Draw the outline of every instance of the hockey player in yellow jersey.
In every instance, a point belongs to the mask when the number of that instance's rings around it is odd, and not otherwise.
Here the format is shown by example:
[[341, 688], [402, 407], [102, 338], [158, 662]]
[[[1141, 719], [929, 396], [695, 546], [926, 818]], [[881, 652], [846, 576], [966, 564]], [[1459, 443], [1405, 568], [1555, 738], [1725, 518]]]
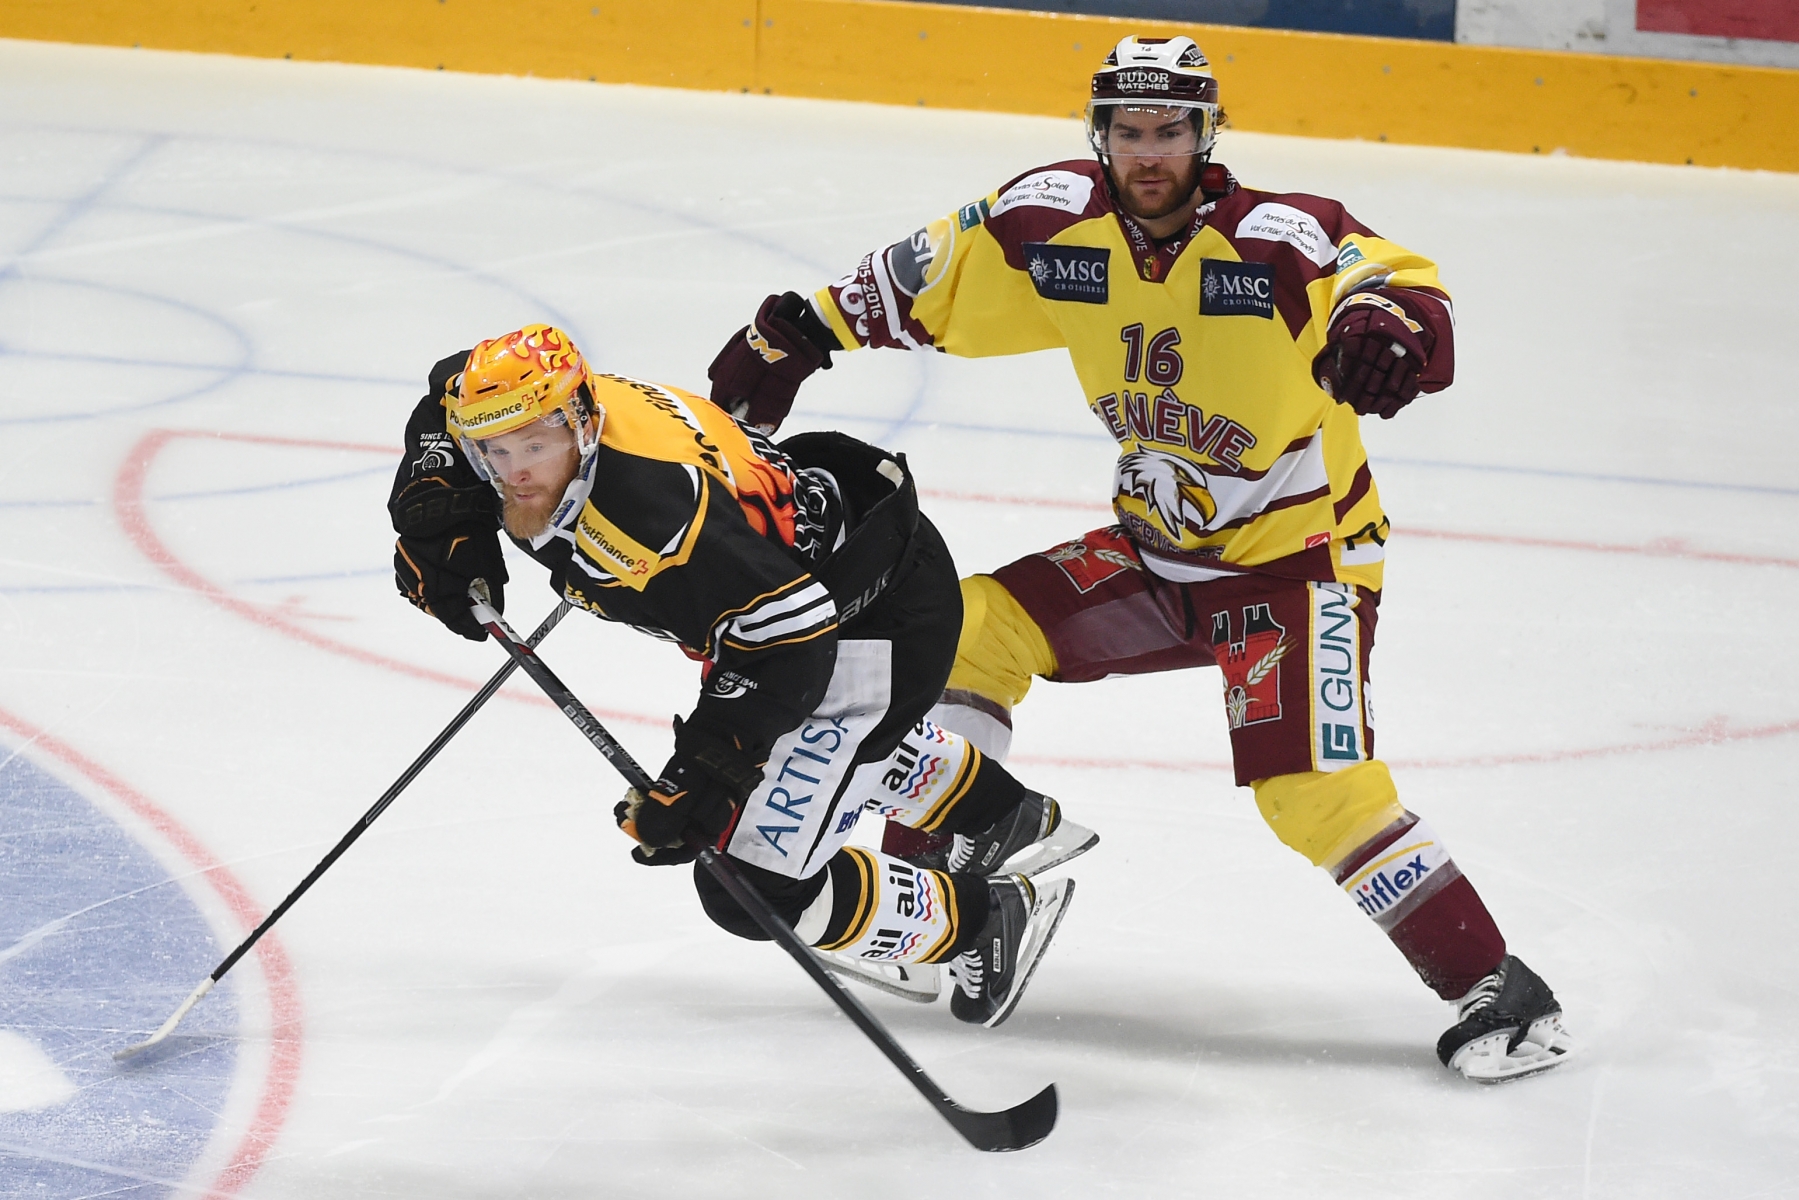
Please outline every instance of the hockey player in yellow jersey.
[[[1096, 157], [1034, 168], [862, 260], [811, 298], [772, 295], [712, 363], [713, 400], [769, 431], [785, 417], [801, 382], [835, 353], [873, 346], [981, 357], [1066, 347], [1088, 407], [1119, 445], [1112, 525], [962, 582], [966, 612], [955, 666], [934, 718], [999, 756], [1010, 741], [1011, 713], [1036, 677], [1072, 682], [1195, 666], [1220, 667], [1238, 785], [1249, 787], [1275, 836], [1319, 866], [1386, 932], [1429, 986], [1458, 1009], [1436, 1049], [1444, 1064], [1475, 1080], [1509, 1079], [1559, 1064], [1573, 1048], [1552, 991], [1507, 948], [1488, 910], [1433, 830], [1402, 805], [1390, 773], [1375, 755], [1366, 688], [1389, 528], [1359, 434], [1361, 416], [1387, 418], [1454, 379], [1452, 301], [1429, 259], [1373, 232], [1329, 198], [1252, 190], [1210, 157], [1223, 117], [1216, 78], [1192, 39], [1124, 38], [1093, 77], [1085, 128]], [[930, 862], [931, 844], [893, 829], [888, 846]]]

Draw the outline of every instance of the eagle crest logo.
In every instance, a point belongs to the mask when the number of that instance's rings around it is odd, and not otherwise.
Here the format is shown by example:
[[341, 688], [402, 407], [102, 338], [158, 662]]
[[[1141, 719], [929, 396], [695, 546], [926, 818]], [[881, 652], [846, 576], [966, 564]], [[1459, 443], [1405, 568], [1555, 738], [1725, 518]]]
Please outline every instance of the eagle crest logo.
[[1122, 455], [1117, 466], [1117, 496], [1136, 501], [1126, 507], [1151, 524], [1177, 548], [1191, 548], [1208, 530], [1218, 511], [1206, 473], [1194, 464], [1168, 453], [1139, 448]]

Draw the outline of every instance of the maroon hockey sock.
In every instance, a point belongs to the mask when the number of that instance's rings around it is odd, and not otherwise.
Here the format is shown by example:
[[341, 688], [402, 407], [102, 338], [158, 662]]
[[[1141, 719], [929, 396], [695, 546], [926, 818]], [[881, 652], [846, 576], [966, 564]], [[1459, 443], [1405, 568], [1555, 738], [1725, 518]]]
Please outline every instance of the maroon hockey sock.
[[1338, 883], [1389, 936], [1427, 985], [1445, 1000], [1457, 1000], [1497, 966], [1506, 953], [1505, 940], [1471, 883], [1463, 875], [1428, 825], [1409, 813], [1349, 855], [1334, 871]]
[[890, 820], [885, 823], [881, 849], [884, 853], [904, 858], [918, 857], [946, 847], [950, 843], [952, 835], [927, 833]]
[[980, 754], [960, 795], [954, 797], [947, 813], [941, 818], [938, 832], [933, 833], [909, 827], [891, 819], [886, 822], [881, 848], [884, 853], [910, 859], [947, 847], [954, 833], [977, 834], [991, 827], [1015, 808], [1025, 796], [1025, 789], [998, 760]]
[[1482, 978], [1496, 969], [1506, 952], [1505, 940], [1475, 889], [1465, 877], [1457, 877], [1387, 932], [1426, 984], [1445, 1000], [1458, 1000]]

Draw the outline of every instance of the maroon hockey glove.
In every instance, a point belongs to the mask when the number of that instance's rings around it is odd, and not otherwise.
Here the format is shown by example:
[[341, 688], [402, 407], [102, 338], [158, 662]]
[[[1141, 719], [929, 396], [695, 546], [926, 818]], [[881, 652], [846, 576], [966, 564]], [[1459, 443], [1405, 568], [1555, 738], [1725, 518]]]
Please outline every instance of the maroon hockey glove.
[[1420, 377], [1428, 358], [1424, 326], [1412, 319], [1398, 303], [1375, 292], [1359, 292], [1348, 298], [1329, 328], [1326, 344], [1313, 361], [1313, 374], [1322, 390], [1361, 415], [1375, 414], [1387, 420], [1417, 397]]
[[831, 369], [830, 350], [840, 349], [835, 336], [813, 311], [809, 303], [793, 291], [765, 298], [753, 322], [736, 332], [715, 358], [707, 372], [713, 383], [710, 400], [737, 418], [771, 433], [788, 415], [800, 385], [818, 369]]
[[633, 858], [643, 865], [673, 865], [692, 861], [696, 853], [685, 843], [689, 835], [715, 845], [733, 824], [739, 808], [762, 780], [762, 772], [734, 744], [676, 719], [676, 751], [647, 797], [632, 788], [613, 811], [620, 829], [641, 844], [633, 850]]

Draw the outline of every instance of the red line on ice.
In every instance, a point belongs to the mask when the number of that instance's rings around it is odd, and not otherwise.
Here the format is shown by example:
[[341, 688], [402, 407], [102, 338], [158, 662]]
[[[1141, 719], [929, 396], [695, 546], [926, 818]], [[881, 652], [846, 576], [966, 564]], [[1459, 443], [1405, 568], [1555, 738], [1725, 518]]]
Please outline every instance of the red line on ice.
[[[1513, 754], [1407, 759], [1384, 759], [1391, 767], [1418, 770], [1447, 769], [1520, 764], [1554, 763], [1761, 740], [1799, 733], [1799, 720], [1735, 729], [1728, 728], [1723, 718], [1713, 718], [1697, 729], [1658, 740], [1646, 740], [1591, 747], [1580, 747]], [[1019, 764], [1114, 770], [1122, 765], [1176, 773], [1232, 770], [1231, 764], [1223, 761], [1096, 758], [1020, 753], [1010, 758]]]
[[[1699, 730], [1661, 740], [1515, 754], [1389, 761], [1392, 766], [1414, 769], [1446, 769], [1491, 765], [1559, 762], [1762, 739], [1799, 733], [1799, 722], [1789, 722], [1731, 731], [1717, 718]], [[1799, 568], [1799, 559], [1706, 551], [1669, 538], [1642, 544], [1625, 544], [1444, 531], [1404, 527], [1400, 536], [1608, 554], [1626, 554], [1739, 564]], [[1111, 509], [1094, 501], [922, 489], [920, 494], [936, 499], [986, 504], [1043, 507], [1109, 515]], [[1114, 770], [1122, 760], [1066, 756], [1019, 754], [1014, 760], [1023, 764]], [[1228, 762], [1131, 760], [1131, 765], [1172, 772], [1232, 770]]]
[[[170, 441], [180, 438], [210, 439], [289, 447], [397, 454], [393, 446], [278, 436], [167, 430], [155, 430], [146, 434], [129, 453], [115, 480], [113, 508], [136, 546], [181, 586], [254, 623], [327, 652], [425, 680], [470, 690], [480, 685], [473, 681], [420, 667], [344, 643], [299, 626], [277, 612], [233, 596], [179, 560], [154, 531], [144, 508], [144, 483], [153, 460]], [[1440, 769], [1508, 763], [1554, 762], [1765, 738], [1799, 732], [1799, 721], [1732, 732], [1710, 725], [1698, 732], [1660, 741], [1510, 755], [1392, 761], [1392, 765], [1417, 769]], [[1401, 531], [1402, 536], [1539, 548], [1799, 568], [1799, 559], [1705, 551], [1675, 540], [1659, 540], [1644, 544], [1621, 544], [1407, 528]], [[1058, 509], [1105, 515], [1112, 510], [1096, 501], [928, 489], [920, 489], [923, 496], [946, 501]], [[1120, 759], [1018, 755], [1021, 763], [1083, 768], [1116, 767]], [[1223, 762], [1136, 760], [1133, 765], [1171, 772], [1231, 769]], [[662, 726], [656, 718], [615, 710], [595, 709], [596, 714], [628, 723]], [[548, 704], [541, 696], [501, 694], [529, 703]]]
[[[149, 470], [160, 453], [172, 441], [187, 438], [303, 448], [341, 450], [396, 456], [399, 450], [390, 446], [261, 435], [152, 429], [130, 449], [114, 480], [113, 507], [121, 524], [136, 547], [178, 585], [255, 624], [334, 655], [420, 679], [473, 692], [481, 683], [393, 658], [333, 639], [301, 626], [276, 611], [234, 596], [181, 560], [157, 534], [146, 511], [144, 489]], [[662, 721], [639, 714], [595, 707], [595, 714], [623, 722], [663, 727]], [[535, 692], [515, 694], [504, 690], [499, 695], [512, 700], [547, 707], [551, 702]]]
[[[249, 1183], [272, 1148], [289, 1112], [299, 1074], [302, 1038], [301, 1002], [292, 964], [273, 931], [259, 940], [255, 949], [268, 987], [271, 1014], [270, 1057], [263, 1093], [248, 1129], [208, 1194], [234, 1197]], [[215, 889], [248, 933], [264, 915], [234, 872], [211, 855], [201, 840], [172, 815], [124, 780], [56, 736], [1, 708], [0, 725], [59, 759], [105, 789], [163, 836]]]

